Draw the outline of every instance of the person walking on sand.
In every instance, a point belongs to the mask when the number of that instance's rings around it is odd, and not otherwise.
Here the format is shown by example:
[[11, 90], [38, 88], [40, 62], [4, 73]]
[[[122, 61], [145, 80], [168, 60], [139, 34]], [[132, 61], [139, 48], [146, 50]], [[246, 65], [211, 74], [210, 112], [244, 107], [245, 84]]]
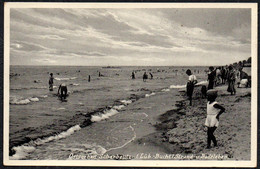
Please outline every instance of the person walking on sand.
[[213, 89], [207, 91], [208, 102], [207, 103], [207, 116], [205, 121], [205, 125], [207, 128], [207, 149], [211, 148], [211, 141], [213, 141], [215, 148], [217, 145], [217, 141], [214, 135], [214, 132], [217, 128], [219, 124], [219, 118], [222, 113], [225, 112], [225, 108], [220, 105], [215, 101], [217, 97], [217, 91]]
[[143, 79], [143, 80], [145, 83], [148, 78], [148, 74], [147, 76], [146, 72], [144, 72]]
[[67, 94], [67, 87], [65, 83], [63, 83], [59, 86], [57, 95], [59, 96], [62, 101], [65, 100], [66, 100]]
[[234, 70], [233, 66], [230, 65], [228, 68], [229, 69], [227, 77], [228, 85], [227, 91], [231, 93], [231, 95], [236, 94], [235, 83], [236, 78], [236, 74]]
[[186, 73], [189, 77], [186, 87], [187, 88], [186, 90], [188, 98], [190, 101], [190, 107], [192, 104], [192, 98], [194, 87], [197, 82], [196, 76], [192, 74], [190, 69], [189, 68], [186, 72]]
[[215, 74], [214, 67], [210, 66], [209, 68], [208, 79], [208, 90], [213, 89], [215, 77]]
[[49, 84], [49, 90], [52, 91], [53, 91], [53, 86], [54, 80], [53, 73], [50, 73]]

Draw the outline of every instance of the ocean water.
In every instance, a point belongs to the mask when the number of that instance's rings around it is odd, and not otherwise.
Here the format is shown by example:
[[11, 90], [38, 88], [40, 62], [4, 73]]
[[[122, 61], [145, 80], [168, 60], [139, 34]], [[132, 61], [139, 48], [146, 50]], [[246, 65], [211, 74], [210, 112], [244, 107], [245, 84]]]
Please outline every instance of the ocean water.
[[[108, 124], [103, 120], [110, 118], [119, 113], [121, 109], [141, 98], [151, 97], [158, 92], [167, 92], [171, 90], [177, 90], [184, 87], [188, 77], [185, 73], [188, 67], [115, 67], [113, 68], [69, 66], [10, 66], [10, 106], [9, 139], [10, 159], [46, 159], [51, 158], [63, 159], [67, 157], [60, 157], [62, 153], [52, 154], [52, 157], [44, 156], [42, 152], [49, 148], [63, 151], [81, 151], [92, 154], [101, 154], [109, 150], [99, 146], [98, 138], [91, 141], [91, 144], [70, 141], [69, 137], [75, 137], [74, 133], [82, 133], [78, 137], [85, 133], [90, 138], [96, 134], [96, 129], [104, 128], [104, 130], [112, 129], [115, 135], [119, 135], [118, 130], [113, 130], [116, 126], [112, 124]], [[66, 83], [69, 91], [68, 102], [61, 102], [57, 97], [57, 87], [52, 91], [48, 90], [49, 73], [54, 73], [54, 86], [58, 86], [62, 83]], [[206, 79], [205, 67], [192, 67], [191, 69], [197, 77], [198, 81], [202, 81]], [[145, 71], [153, 73], [153, 79], [148, 78], [147, 82], [143, 82], [142, 76]], [[122, 134], [131, 132], [132, 128], [129, 126], [121, 130]], [[136, 79], [132, 80], [131, 75], [132, 71], [136, 71]], [[125, 139], [128, 141], [135, 137], [127, 134]], [[92, 123], [99, 123], [99, 127], [93, 127]], [[101, 72], [102, 77], [98, 77], [98, 72]], [[66, 143], [62, 141], [65, 137], [67, 139]], [[113, 140], [109, 140], [109, 144], [113, 144]], [[88, 82], [89, 74], [92, 81]]]

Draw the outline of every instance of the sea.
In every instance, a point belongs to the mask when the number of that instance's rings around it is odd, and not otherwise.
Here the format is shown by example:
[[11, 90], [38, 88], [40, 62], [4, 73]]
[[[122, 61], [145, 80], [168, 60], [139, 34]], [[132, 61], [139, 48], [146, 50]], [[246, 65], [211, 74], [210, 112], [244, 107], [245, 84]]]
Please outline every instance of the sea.
[[[103, 67], [81, 66], [10, 66], [10, 75], [9, 124], [9, 158], [17, 160], [60, 159], [68, 159], [68, 154], [82, 152], [89, 154], [103, 154], [119, 142], [125, 144], [129, 141], [128, 134], [132, 129], [128, 127], [120, 130], [114, 128], [118, 127], [106, 123], [106, 119], [110, 119], [127, 106], [140, 99], [145, 99], [154, 95], [159, 92], [166, 92], [172, 90], [176, 90], [176, 96], [178, 90], [184, 89], [188, 78], [185, 72], [188, 68], [196, 75], [199, 82], [202, 83], [207, 79], [206, 71], [208, 67], [185, 67], [163, 66], [151, 66], [147, 67], [141, 66], [133, 66], [115, 67], [111, 66]], [[58, 86], [62, 83], [66, 83], [68, 90], [68, 96], [66, 102], [60, 100], [57, 96]], [[106, 140], [106, 135], [112, 133], [104, 132], [110, 126], [114, 132], [113, 134], [122, 136], [117, 140]], [[50, 73], [53, 73], [54, 79], [54, 90], [50, 92], [48, 84]], [[146, 82], [142, 81], [144, 72], [148, 73], [148, 78]], [[135, 72], [135, 79], [131, 79], [132, 72]], [[154, 76], [152, 80], [149, 72]]]

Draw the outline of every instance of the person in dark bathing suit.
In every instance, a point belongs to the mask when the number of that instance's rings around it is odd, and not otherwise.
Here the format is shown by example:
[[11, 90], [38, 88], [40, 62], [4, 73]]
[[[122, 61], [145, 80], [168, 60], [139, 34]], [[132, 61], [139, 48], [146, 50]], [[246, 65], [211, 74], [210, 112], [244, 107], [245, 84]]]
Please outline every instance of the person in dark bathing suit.
[[53, 83], [54, 80], [53, 73], [50, 73], [49, 84], [49, 90], [52, 91], [53, 91], [53, 85], [54, 81]]
[[66, 84], [63, 83], [59, 86], [58, 93], [57, 95], [60, 97], [61, 100], [66, 100], [67, 94], [67, 88]]
[[143, 79], [143, 80], [145, 83], [148, 78], [148, 74], [147, 76], [146, 72], [144, 72]]
[[210, 72], [208, 74], [208, 90], [213, 89], [215, 77], [216, 75], [215, 74], [214, 67], [210, 66], [212, 67], [209, 67]]
[[192, 75], [191, 71], [189, 68], [186, 72], [186, 73], [189, 77], [186, 87], [186, 89], [187, 95], [190, 101], [190, 107], [192, 104], [192, 98], [194, 87], [197, 82], [196, 76], [194, 75]]

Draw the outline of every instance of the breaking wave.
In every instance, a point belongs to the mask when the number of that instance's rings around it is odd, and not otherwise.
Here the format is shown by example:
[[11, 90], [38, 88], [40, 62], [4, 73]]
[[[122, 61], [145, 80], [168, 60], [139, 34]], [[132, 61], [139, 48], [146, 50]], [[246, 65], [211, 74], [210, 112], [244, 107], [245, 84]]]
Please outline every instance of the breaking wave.
[[40, 87], [28, 87], [14, 88], [10, 88], [10, 90], [24, 90], [37, 89], [47, 89], [47, 87], [42, 86]]
[[171, 90], [167, 88], [168, 89], [164, 89], [160, 90], [163, 92], [167, 92]]
[[149, 97], [155, 95], [155, 93], [153, 92], [149, 94], [144, 95], [146, 96], [144, 97]]
[[71, 135], [75, 132], [81, 129], [79, 125], [76, 125], [70, 128], [66, 131], [62, 132], [61, 133], [54, 136], [52, 136], [45, 138], [42, 139], [38, 138], [37, 140], [33, 141], [30, 142], [20, 146], [14, 147], [13, 150], [15, 150], [15, 154], [14, 155], [9, 157], [10, 160], [17, 160], [26, 158], [29, 154], [29, 153], [33, 152], [36, 148], [35, 147], [52, 141], [57, 140], [64, 138], [65, 138]]
[[126, 105], [133, 103], [132, 102], [132, 100], [120, 100], [120, 102]]
[[187, 86], [185, 85], [171, 85], [170, 88], [174, 88], [178, 89], [181, 88], [185, 88]]
[[78, 77], [71, 77], [63, 78], [55, 77], [54, 79], [59, 81], [63, 81], [72, 80], [76, 79]]
[[39, 98], [35, 97], [26, 98], [24, 99], [25, 98], [20, 98], [15, 96], [11, 96], [10, 99], [10, 104], [13, 105], [25, 105], [30, 103], [31, 102], [38, 102], [39, 100]]

